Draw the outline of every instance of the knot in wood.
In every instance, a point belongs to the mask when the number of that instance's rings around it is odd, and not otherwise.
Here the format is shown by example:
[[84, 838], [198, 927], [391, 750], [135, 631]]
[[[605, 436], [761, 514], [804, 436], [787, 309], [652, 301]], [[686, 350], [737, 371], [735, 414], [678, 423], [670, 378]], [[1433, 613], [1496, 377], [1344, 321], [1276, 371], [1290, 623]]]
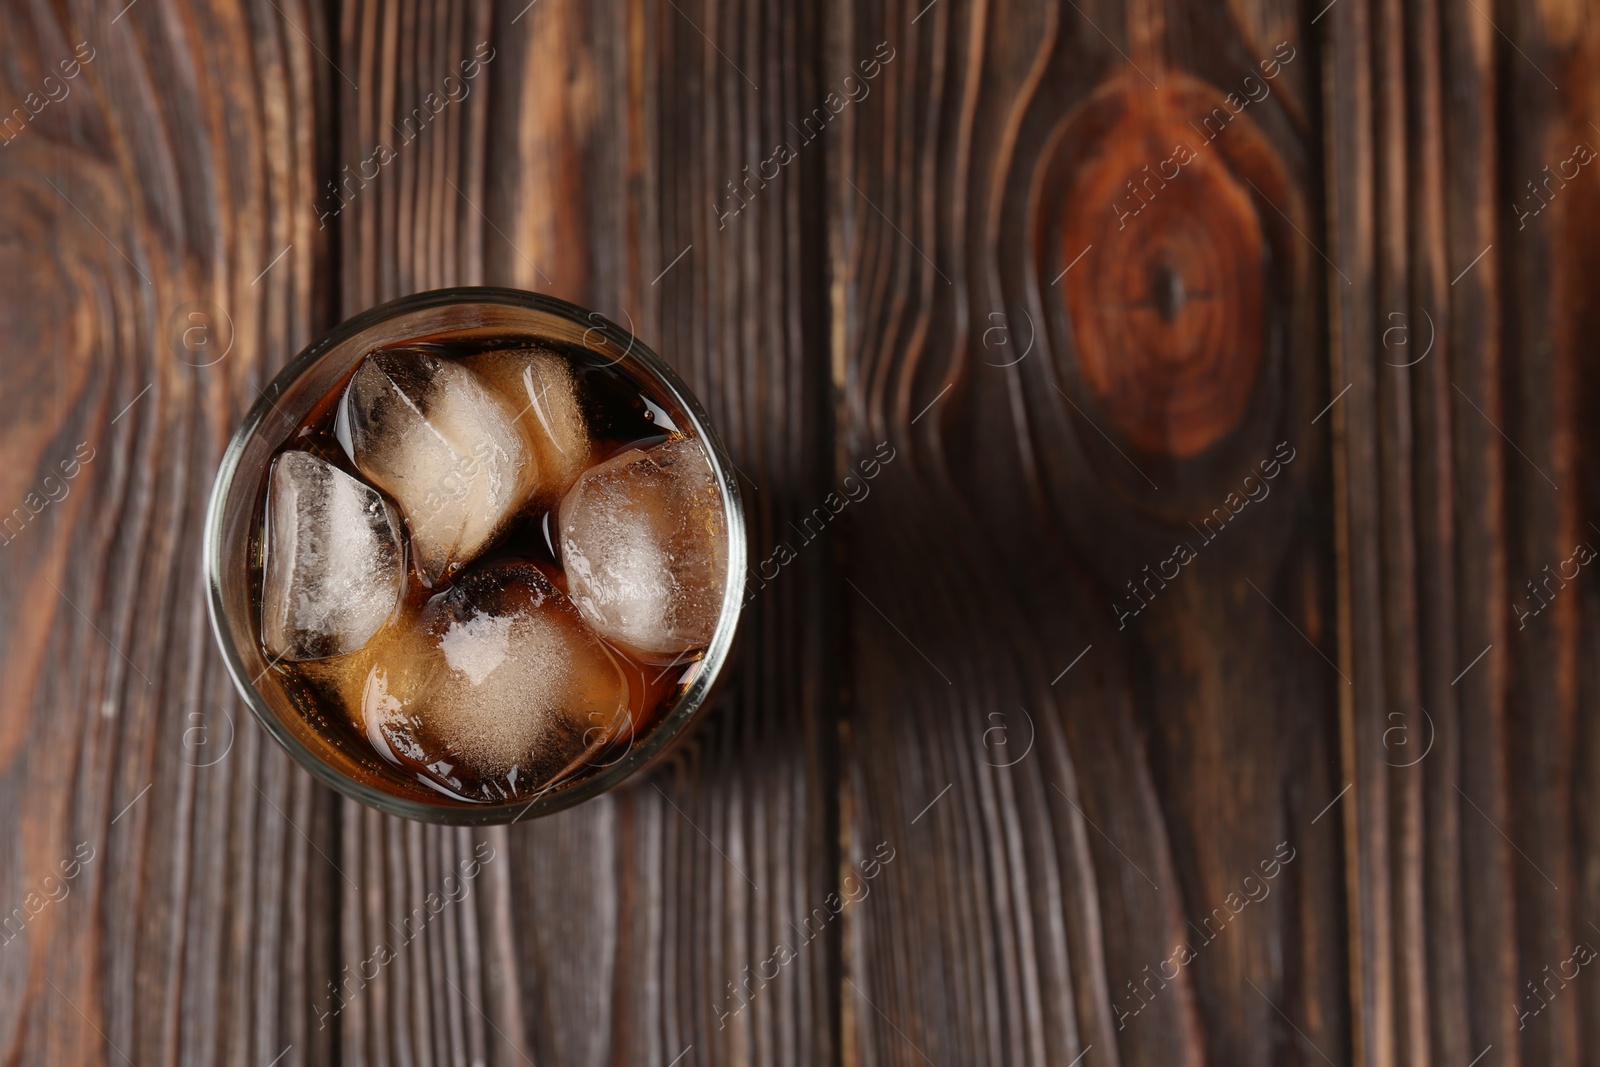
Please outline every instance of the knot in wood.
[[1097, 410], [1119, 435], [1145, 453], [1185, 458], [1199, 454], [1234, 430], [1247, 411], [1261, 363], [1266, 336], [1267, 255], [1249, 175], [1237, 172], [1239, 144], [1224, 155], [1220, 139], [1260, 140], [1240, 122], [1206, 122], [1217, 94], [1189, 85], [1159, 92], [1141, 84], [1125, 86], [1101, 96], [1084, 120], [1060, 210], [1059, 262], [1067, 265], [1087, 249], [1093, 250], [1063, 276], [1061, 290], [1070, 321], [1080, 382]]

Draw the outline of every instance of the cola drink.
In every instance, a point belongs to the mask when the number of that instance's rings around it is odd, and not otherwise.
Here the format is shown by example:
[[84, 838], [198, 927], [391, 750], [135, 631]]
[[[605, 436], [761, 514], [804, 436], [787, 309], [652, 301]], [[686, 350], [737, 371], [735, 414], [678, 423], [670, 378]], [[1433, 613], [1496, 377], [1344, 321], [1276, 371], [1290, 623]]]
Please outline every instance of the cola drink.
[[253, 602], [258, 606], [261, 652], [303, 718], [363, 768], [365, 784], [476, 805], [535, 798], [592, 776], [641, 742], [694, 675], [728, 602], [729, 522], [711, 450], [655, 384], [633, 374], [624, 361], [548, 338], [508, 335], [418, 337], [370, 351], [320, 400], [272, 457], [262, 493]]

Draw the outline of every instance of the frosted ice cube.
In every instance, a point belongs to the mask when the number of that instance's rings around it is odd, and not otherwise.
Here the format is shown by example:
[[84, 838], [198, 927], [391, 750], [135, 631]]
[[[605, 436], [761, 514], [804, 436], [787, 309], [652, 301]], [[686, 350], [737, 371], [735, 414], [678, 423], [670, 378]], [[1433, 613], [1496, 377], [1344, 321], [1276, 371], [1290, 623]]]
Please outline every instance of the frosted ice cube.
[[419, 570], [429, 584], [479, 554], [528, 500], [537, 483], [537, 463], [513, 407], [469, 369], [419, 349], [385, 349], [369, 355], [353, 377], [339, 408], [336, 433], [361, 473], [396, 500], [406, 520]]
[[395, 611], [403, 587], [404, 555], [398, 519], [389, 503], [375, 490], [312, 454], [295, 450], [276, 457], [269, 474], [262, 618], [263, 641], [270, 656], [296, 662], [350, 653], [364, 646]]
[[592, 462], [592, 446], [588, 422], [569, 359], [548, 349], [530, 348], [482, 353], [463, 362], [497, 389], [519, 410], [521, 422], [536, 454], [540, 477], [537, 496], [553, 506]]
[[421, 727], [445, 746], [450, 756], [480, 777], [505, 780], [513, 791], [533, 789], [577, 769], [629, 726], [629, 690], [617, 659], [590, 630], [571, 603], [535, 565], [525, 563], [503, 563], [469, 571], [424, 610], [422, 624], [440, 661], [417, 707]]
[[714, 474], [703, 448], [692, 439], [677, 437], [647, 450], [631, 449], [583, 473], [559, 507], [560, 552], [573, 602], [600, 635], [663, 663], [677, 654], [708, 644], [720, 615], [727, 569], [727, 522]]

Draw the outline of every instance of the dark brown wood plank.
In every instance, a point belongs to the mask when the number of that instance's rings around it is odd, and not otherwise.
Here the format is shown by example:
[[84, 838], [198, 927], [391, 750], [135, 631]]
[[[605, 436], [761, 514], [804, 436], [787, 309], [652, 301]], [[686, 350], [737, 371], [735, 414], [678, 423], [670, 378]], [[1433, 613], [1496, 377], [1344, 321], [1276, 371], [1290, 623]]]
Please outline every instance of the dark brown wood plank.
[[[888, 440], [898, 454], [851, 520], [851, 706], [847, 860], [887, 839], [898, 849], [847, 941], [847, 1058], [872, 1063], [1072, 1062], [1195, 1063], [1349, 1061], [1339, 824], [1319, 814], [1339, 796], [1336, 643], [1327, 439], [1320, 295], [1331, 273], [1305, 234], [1319, 231], [1313, 114], [1319, 75], [1290, 5], [1085, 4], [1020, 8], [946, 0], [865, 10], [843, 5], [825, 86], [886, 40], [896, 51], [868, 99], [844, 111], [835, 266], [847, 462]], [[1248, 491], [1262, 497], [1200, 530], [1203, 519]], [[1196, 557], [1163, 578], [1152, 575], [1182, 542]], [[1284, 445], [1266, 494], [1260, 468]], [[1193, 160], [1171, 164], [1175, 143], [1189, 143]], [[1163, 965], [1186, 940], [1194, 958]], [[1166, 178], [1132, 191], [1167, 160]]]
[[1353, 855], [1351, 916], [1357, 1047], [1371, 1064], [1465, 1062], [1486, 1054], [1501, 1063], [1589, 1062], [1595, 994], [1572, 979], [1574, 946], [1594, 946], [1593, 833], [1582, 804], [1593, 788], [1592, 688], [1582, 665], [1582, 622], [1594, 601], [1572, 552], [1593, 542], [1580, 409], [1590, 380], [1581, 340], [1592, 323], [1581, 298], [1597, 216], [1595, 184], [1572, 172], [1541, 184], [1578, 143], [1596, 144], [1584, 101], [1597, 42], [1575, 6], [1352, 2], [1328, 17], [1328, 165], [1333, 254], [1357, 283], [1335, 293], [1334, 387], [1353, 386], [1337, 414], [1348, 669], [1359, 681], [1345, 712], [1354, 803], [1345, 810]]
[[328, 322], [313, 282], [327, 250], [308, 208], [318, 151], [316, 114], [327, 87], [310, 44], [289, 22], [316, 29], [317, 7], [291, 3], [9, 6], [0, 56], [3, 103], [39, 113], [7, 129], [0, 155], [0, 248], [5, 259], [3, 375], [9, 388], [0, 501], [28, 509], [0, 544], [0, 629], [7, 633], [0, 759], [8, 845], [0, 854], [0, 907], [14, 923], [0, 952], [0, 1046], [8, 1063], [324, 1061], [331, 1050], [304, 1010], [332, 967], [335, 872], [318, 853], [331, 848], [330, 805], [248, 721], [213, 647], [202, 596], [200, 521], [223, 445], [269, 375]]
[[[340, 159], [356, 162], [386, 140], [395, 155], [338, 213], [345, 310], [447, 283], [509, 284], [578, 301], [633, 329], [681, 373], [705, 403], [743, 473], [753, 558], [762, 558], [824, 489], [830, 455], [822, 228], [814, 223], [821, 190], [821, 155], [795, 163], [734, 218], [718, 218], [726, 183], [763, 158], [786, 117], [811, 93], [819, 36], [816, 14], [735, 4], [541, 1], [535, 5], [345, 4], [337, 56], [353, 84], [339, 83]], [[738, 655], [709, 719], [674, 762], [650, 778], [540, 822], [471, 833], [405, 824], [345, 805], [342, 865], [352, 874], [343, 909], [343, 961], [354, 967], [458, 863], [481, 845], [494, 850], [474, 888], [377, 975], [338, 1019], [346, 1062], [450, 1062], [466, 1055], [504, 1063], [673, 1063], [747, 1063], [826, 1063], [835, 1060], [837, 933], [799, 947], [793, 928], [835, 885], [833, 681], [823, 581], [830, 549], [817, 545], [780, 573], [747, 606]], [[407, 140], [404, 117], [474, 52], [484, 58], [471, 90]], [[769, 984], [756, 977], [783, 942], [795, 953]]]
[[[1510, 4], [1493, 14], [1506, 37], [1496, 34], [1503, 186], [1496, 251], [1506, 306], [1502, 411], [1507, 585], [1501, 594], [1507, 642], [1504, 676], [1506, 820], [1501, 824], [1514, 849], [1509, 868], [1516, 919], [1515, 998], [1507, 997], [1506, 1026], [1515, 1021], [1521, 1062], [1594, 1063], [1597, 995], [1571, 962], [1578, 944], [1600, 953], [1600, 902], [1594, 877], [1597, 839], [1583, 800], [1595, 796], [1594, 692], [1583, 693], [1584, 657], [1591, 657], [1593, 581], [1579, 545], [1599, 550], [1593, 474], [1579, 435], [1594, 436], [1580, 385], [1587, 377], [1593, 399], [1593, 247], [1600, 211], [1600, 181], [1593, 107], [1600, 37], [1587, 4], [1566, 3], [1525, 10]], [[1534, 214], [1521, 222], [1513, 205]]]

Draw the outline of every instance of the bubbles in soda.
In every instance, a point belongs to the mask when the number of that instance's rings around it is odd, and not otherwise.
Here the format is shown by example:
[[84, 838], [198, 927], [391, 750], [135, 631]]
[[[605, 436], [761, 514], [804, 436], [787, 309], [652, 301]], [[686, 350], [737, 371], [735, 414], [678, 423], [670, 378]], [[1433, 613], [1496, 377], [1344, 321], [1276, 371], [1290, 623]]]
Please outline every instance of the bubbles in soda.
[[482, 804], [527, 798], [577, 781], [614, 761], [650, 729], [691, 674], [717, 626], [727, 577], [728, 525], [712, 465], [700, 441], [680, 431], [662, 403], [620, 366], [539, 338], [506, 338], [470, 343], [425, 338], [371, 352], [312, 413], [273, 462], [264, 500], [258, 592], [263, 649], [295, 701], [351, 759], [388, 787]]

